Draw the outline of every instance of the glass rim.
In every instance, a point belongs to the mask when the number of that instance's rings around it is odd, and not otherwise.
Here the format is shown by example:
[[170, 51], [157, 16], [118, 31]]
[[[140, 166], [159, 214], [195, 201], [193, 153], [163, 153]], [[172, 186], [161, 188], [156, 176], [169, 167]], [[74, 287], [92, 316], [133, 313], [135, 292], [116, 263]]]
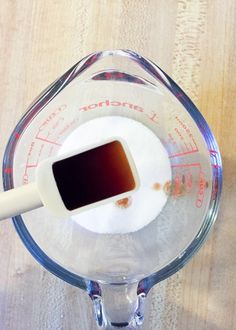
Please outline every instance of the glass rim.
[[[208, 209], [200, 229], [188, 247], [183, 251], [171, 262], [163, 268], [158, 271], [147, 276], [139, 282], [138, 291], [148, 291], [154, 285], [172, 275], [184, 266], [198, 250], [202, 245], [215, 221], [219, 208], [219, 203], [222, 187], [222, 161], [217, 143], [206, 121], [195, 105], [179, 86], [160, 68], [156, 64], [132, 51], [118, 49], [120, 50], [109, 50], [92, 53], [81, 60], [42, 92], [38, 97], [29, 107], [14, 129], [9, 139], [4, 153], [2, 171], [4, 191], [14, 188], [13, 179], [13, 171], [8, 171], [9, 168], [13, 168], [14, 153], [19, 140], [20, 135], [33, 119], [54, 97], [80, 74], [84, 70], [101, 58], [115, 55], [124, 56], [136, 62], [146, 70], [151, 75], [161, 83], [165, 85], [174, 96], [180, 101], [199, 129], [204, 140], [208, 148], [212, 167], [213, 184], [216, 189], [215, 195], [212, 194]], [[21, 215], [12, 218], [16, 230], [24, 244], [29, 251], [37, 261], [49, 271], [58, 277], [67, 282], [84, 290], [88, 290], [88, 288], [92, 283], [96, 287], [96, 282], [71, 272], [61, 266], [46, 255], [33, 239], [25, 225]]]

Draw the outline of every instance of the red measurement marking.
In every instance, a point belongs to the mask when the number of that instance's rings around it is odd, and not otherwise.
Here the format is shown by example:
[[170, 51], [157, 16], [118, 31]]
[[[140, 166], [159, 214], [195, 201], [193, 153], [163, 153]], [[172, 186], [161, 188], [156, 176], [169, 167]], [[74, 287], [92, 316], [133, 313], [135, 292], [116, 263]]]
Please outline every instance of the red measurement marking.
[[20, 134], [19, 133], [15, 133], [15, 138], [18, 139], [20, 138]]
[[105, 74], [105, 78], [107, 79], [111, 79], [111, 73], [107, 72]]
[[157, 118], [158, 120], [157, 114], [153, 112], [152, 115], [152, 116], [148, 114], [145, 115], [152, 121], [156, 123], [158, 123]]
[[44, 121], [39, 127], [39, 131], [41, 131], [45, 129], [49, 124], [50, 126], [51, 121], [53, 121], [56, 116], [60, 115], [61, 112], [67, 108], [68, 107], [64, 104], [60, 106], [47, 117]]
[[117, 72], [114, 76], [118, 78], [123, 78], [124, 76], [124, 74], [120, 72]]
[[80, 117], [77, 117], [75, 118], [70, 122], [63, 127], [61, 131], [60, 130], [55, 138], [56, 140], [67, 131], [80, 120]]
[[218, 177], [220, 174], [219, 168], [220, 168], [222, 167], [217, 164], [215, 165], [212, 164], [213, 170], [213, 178], [214, 176], [213, 182], [212, 189], [213, 187], [212, 192], [212, 198], [215, 199], [217, 198], [218, 190], [219, 190], [218, 181]]
[[[177, 127], [174, 129], [174, 130], [180, 139], [181, 140], [183, 140], [184, 139], [181, 133]], [[186, 144], [185, 143], [185, 145], [186, 145]]]
[[38, 164], [28, 164], [27, 163], [26, 168], [34, 168], [38, 166]]
[[98, 76], [100, 75], [94, 77], [91, 79], [96, 80], [102, 80], [103, 79], [102, 76]]
[[204, 172], [200, 171], [199, 178], [198, 187], [197, 198], [195, 204], [195, 205], [197, 208], [201, 208], [203, 204], [205, 194], [206, 184], [205, 176]]
[[37, 136], [34, 138], [45, 142], [59, 146], [61, 146], [61, 144], [54, 141], [53, 141], [43, 138]]
[[179, 92], [175, 94], [178, 99], [182, 98], [184, 94], [180, 92]]
[[29, 168], [36, 168], [38, 165], [40, 157], [42, 153], [42, 151], [45, 145], [43, 144], [42, 144], [39, 151], [37, 160], [35, 164], [30, 164], [28, 163], [29, 159], [29, 158], [28, 156], [27, 162], [25, 167], [26, 169]]
[[185, 188], [187, 193], [189, 193], [191, 190], [193, 185], [193, 181], [191, 171], [190, 173], [188, 169], [187, 172], [185, 174], [185, 179], [186, 183]]
[[217, 164], [212, 164], [212, 167], [217, 168], [221, 168], [221, 166]]
[[29, 180], [28, 178], [28, 174], [25, 172], [23, 176], [23, 184], [27, 184]]
[[61, 123], [62, 122], [66, 119], [64, 117], [60, 117], [57, 121], [52, 127], [53, 130], [55, 130]]
[[168, 157], [171, 158], [182, 156], [187, 154], [191, 154], [199, 151], [197, 150], [199, 149], [194, 149], [196, 150], [192, 150], [184, 152], [173, 154]]
[[4, 172], [8, 174], [12, 173], [12, 168], [10, 167], [7, 168], [6, 169], [5, 167]]
[[209, 152], [215, 154], [219, 153], [218, 152], [214, 150], [211, 150], [210, 148]]
[[170, 166], [174, 168], [175, 167], [201, 167], [201, 164], [199, 163], [193, 163], [189, 164], [174, 164]]
[[180, 173], [176, 173], [176, 175], [174, 181], [175, 184], [174, 185], [173, 197], [175, 198], [180, 194], [181, 184], [181, 177]]
[[[190, 142], [189, 144], [188, 142], [188, 145], [185, 141], [184, 143], [186, 148], [186, 151], [191, 151], [193, 150], [196, 151], [194, 150], [198, 151], [198, 148], [194, 141], [193, 142], [195, 145], [195, 149]], [[189, 147], [190, 145], [190, 149]]]
[[168, 133], [168, 136], [170, 140], [174, 141], [174, 139], [171, 133]]
[[185, 132], [192, 141], [194, 144], [197, 150], [197, 145], [195, 141], [192, 133], [190, 128], [186, 125], [188, 124], [183, 123], [185, 122], [177, 116], [175, 116], [175, 120], [177, 121], [180, 126]]

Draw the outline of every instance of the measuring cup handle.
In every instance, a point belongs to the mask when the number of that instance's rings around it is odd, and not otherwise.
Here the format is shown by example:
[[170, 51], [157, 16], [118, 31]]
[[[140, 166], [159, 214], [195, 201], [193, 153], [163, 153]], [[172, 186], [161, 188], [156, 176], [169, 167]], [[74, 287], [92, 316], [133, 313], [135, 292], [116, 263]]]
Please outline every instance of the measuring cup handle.
[[0, 221], [20, 214], [43, 206], [37, 187], [35, 183], [29, 183], [31, 184], [24, 185], [20, 187], [15, 188], [2, 193], [0, 193]]

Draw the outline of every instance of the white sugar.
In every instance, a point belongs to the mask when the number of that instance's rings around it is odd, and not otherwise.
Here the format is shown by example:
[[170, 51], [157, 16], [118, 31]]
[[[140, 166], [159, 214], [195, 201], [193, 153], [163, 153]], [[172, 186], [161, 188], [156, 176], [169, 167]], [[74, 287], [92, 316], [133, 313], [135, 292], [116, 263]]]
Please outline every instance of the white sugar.
[[105, 116], [88, 121], [77, 128], [66, 140], [60, 150], [60, 154], [71, 151], [80, 147], [84, 147], [97, 143], [102, 142], [108, 138], [122, 137], [127, 143], [137, 169], [140, 180], [140, 189], [131, 195], [130, 199], [114, 202], [85, 211], [73, 217], [74, 221], [81, 226], [91, 231], [99, 233], [124, 233], [136, 231], [145, 226], [157, 217], [163, 208], [167, 200], [167, 196], [161, 187], [167, 182], [171, 180], [171, 171], [170, 164], [167, 153], [160, 141], [151, 130], [139, 122], [125, 117], [115, 116]]

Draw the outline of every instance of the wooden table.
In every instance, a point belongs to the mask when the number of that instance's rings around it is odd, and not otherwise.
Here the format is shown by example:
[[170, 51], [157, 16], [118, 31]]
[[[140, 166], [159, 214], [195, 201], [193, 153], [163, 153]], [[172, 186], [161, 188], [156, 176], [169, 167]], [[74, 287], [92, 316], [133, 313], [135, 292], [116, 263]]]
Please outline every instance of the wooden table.
[[[236, 3], [232, 0], [103, 0], [57, 0], [1, 0], [0, 5], [0, 107], [1, 158], [10, 133], [30, 102], [38, 95], [41, 90], [81, 58], [92, 51], [113, 48], [128, 48], [137, 51], [160, 65], [168, 74], [172, 76], [194, 101], [201, 110], [213, 130], [221, 149], [224, 165], [224, 189], [221, 209], [214, 229], [205, 245], [185, 268], [152, 290], [151, 308], [145, 329], [212, 330], [229, 330], [236, 329], [236, 223], [235, 219], [236, 203], [236, 143], [234, 138], [236, 133]], [[91, 303], [85, 293], [63, 282], [43, 269], [32, 257], [24, 247], [17, 235], [10, 221], [4, 221], [0, 227], [0, 330], [65, 329], [91, 330], [96, 328], [92, 315]]]

